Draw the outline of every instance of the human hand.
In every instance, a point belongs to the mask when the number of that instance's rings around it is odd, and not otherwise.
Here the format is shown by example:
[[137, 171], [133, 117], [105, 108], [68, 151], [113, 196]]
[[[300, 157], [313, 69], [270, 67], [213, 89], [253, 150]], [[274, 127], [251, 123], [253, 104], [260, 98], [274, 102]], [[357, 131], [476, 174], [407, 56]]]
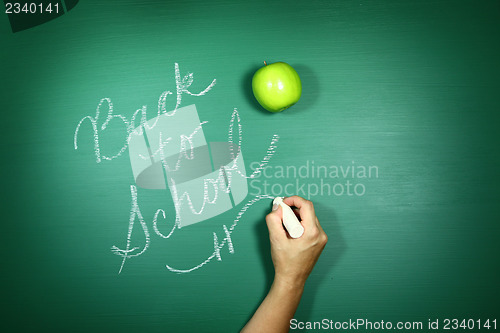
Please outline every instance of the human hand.
[[293, 317], [300, 301], [304, 288], [305, 283], [327, 242], [327, 236], [321, 227], [315, 214], [312, 202], [296, 196], [283, 199], [284, 203], [292, 207], [297, 207], [296, 213], [304, 228], [304, 233], [300, 238], [292, 239], [282, 225], [282, 210], [279, 205], [265, 218], [269, 231], [271, 246], [271, 254], [275, 269], [275, 278], [270, 290], [255, 313], [242, 330], [242, 332], [274, 332], [290, 332], [290, 321]]
[[282, 224], [282, 208], [279, 206], [266, 216], [266, 221], [269, 231], [271, 246], [271, 254], [275, 270], [275, 283], [282, 284], [293, 287], [303, 288], [305, 283], [327, 242], [328, 238], [326, 234], [323, 230], [316, 216], [312, 202], [298, 196], [284, 198], [283, 202], [291, 207], [297, 207], [296, 213], [304, 228], [304, 233], [300, 238], [294, 239], [289, 236]]

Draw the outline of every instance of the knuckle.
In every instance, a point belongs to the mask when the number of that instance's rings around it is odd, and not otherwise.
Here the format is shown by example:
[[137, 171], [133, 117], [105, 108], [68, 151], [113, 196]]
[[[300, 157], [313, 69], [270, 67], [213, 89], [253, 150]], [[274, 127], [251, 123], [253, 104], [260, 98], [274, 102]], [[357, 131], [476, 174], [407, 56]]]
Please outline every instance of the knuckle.
[[305, 206], [310, 209], [313, 209], [314, 207], [313, 203], [311, 202], [313, 201], [305, 200], [304, 205]]
[[318, 238], [319, 234], [319, 230], [316, 228], [311, 228], [309, 234], [310, 237], [314, 239]]
[[328, 237], [325, 232], [324, 234], [323, 232], [321, 242], [323, 245], [326, 245], [328, 241]]

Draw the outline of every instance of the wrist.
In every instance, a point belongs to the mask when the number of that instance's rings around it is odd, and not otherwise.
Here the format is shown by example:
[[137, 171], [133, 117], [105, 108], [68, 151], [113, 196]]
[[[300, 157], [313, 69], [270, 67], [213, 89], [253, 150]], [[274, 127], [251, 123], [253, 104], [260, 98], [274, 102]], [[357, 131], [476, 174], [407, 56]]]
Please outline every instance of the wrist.
[[272, 288], [277, 289], [280, 291], [287, 292], [298, 292], [296, 291], [302, 292], [304, 288], [305, 284], [305, 282], [300, 279], [296, 279], [285, 277], [279, 276], [275, 276], [273, 283]]

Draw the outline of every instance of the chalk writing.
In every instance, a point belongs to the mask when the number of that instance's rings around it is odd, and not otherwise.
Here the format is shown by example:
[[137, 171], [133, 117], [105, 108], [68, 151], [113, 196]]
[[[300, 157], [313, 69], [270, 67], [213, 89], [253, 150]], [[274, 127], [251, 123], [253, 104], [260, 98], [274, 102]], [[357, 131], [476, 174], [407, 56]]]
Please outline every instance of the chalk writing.
[[[148, 121], [146, 104], [135, 111], [129, 118], [121, 114], [114, 114], [113, 104], [110, 98], [102, 98], [98, 103], [95, 114], [83, 117], [77, 124], [73, 138], [74, 148], [78, 150], [78, 138], [82, 125], [86, 122], [90, 123], [93, 137], [93, 149], [97, 163], [112, 160], [122, 155], [128, 148], [132, 135], [140, 135], [156, 126], [161, 116], [171, 117], [178, 111], [182, 101], [182, 95], [202, 96], [209, 92], [216, 84], [215, 79], [204, 89], [196, 94], [188, 90], [194, 80], [193, 72], [181, 77], [179, 65], [175, 63], [176, 104], [172, 111], [167, 111], [167, 97], [174, 94], [167, 90], [159, 96], [155, 121]], [[246, 179], [256, 177], [266, 166], [276, 151], [279, 135], [273, 135], [266, 153], [252, 174], [248, 176], [239, 168], [243, 141], [243, 128], [238, 110], [234, 109], [231, 115], [228, 132], [228, 145], [232, 159], [228, 165], [219, 167], [214, 176], [203, 179], [203, 189], [196, 189], [203, 192], [203, 201], [196, 207], [187, 191], [179, 192], [175, 179], [169, 178], [169, 186], [173, 199], [175, 214], [169, 223], [165, 209], [157, 209], [152, 220], [154, 234], [163, 239], [169, 239], [177, 228], [181, 228], [181, 208], [187, 204], [190, 212], [196, 215], [201, 215], [209, 205], [214, 205], [221, 193], [230, 193], [235, 175]], [[115, 254], [122, 257], [119, 274], [123, 271], [126, 261], [131, 258], [140, 256], [148, 250], [151, 240], [150, 231], [140, 209], [137, 186], [130, 185], [131, 202], [125, 248], [123, 249], [115, 245], [111, 246], [111, 251]], [[167, 165], [166, 147], [172, 142], [172, 137], [159, 133], [157, 149], [145, 155], [139, 154], [140, 158], [147, 160], [160, 159], [162, 168], [166, 173], [179, 170], [182, 166], [182, 160], [193, 160], [195, 151], [193, 141], [194, 136], [202, 131], [202, 126], [206, 125], [209, 121], [200, 121], [198, 126], [188, 135], [181, 134], [179, 153], [175, 165]], [[193, 267], [181, 269], [166, 265], [169, 271], [177, 273], [187, 273], [202, 267], [213, 259], [222, 260], [221, 250], [227, 245], [229, 253], [233, 254], [235, 250], [231, 235], [238, 223], [249, 208], [254, 204], [264, 199], [273, 199], [268, 195], [259, 195], [249, 200], [239, 211], [230, 227], [222, 225], [223, 237], [220, 242], [217, 232], [213, 232], [214, 251], [204, 261]], [[112, 121], [120, 121], [126, 129], [126, 136], [121, 147], [111, 155], [107, 155], [102, 152], [100, 137]], [[133, 246], [132, 241], [132, 235], [134, 231], [134, 225], [138, 222], [141, 227], [144, 241], [142, 246]], [[160, 231], [159, 222], [161, 218], [170, 229], [168, 233]], [[102, 114], [106, 114], [104, 120]]]
[[[147, 125], [147, 106], [143, 106], [142, 108], [135, 111], [129, 119], [121, 114], [115, 115], [112, 102], [110, 98], [102, 98], [97, 106], [95, 116], [87, 115], [80, 120], [76, 128], [74, 135], [74, 149], [78, 149], [78, 136], [81, 126], [86, 120], [90, 121], [92, 127], [94, 143], [94, 151], [96, 158], [96, 162], [99, 163], [103, 160], [111, 160], [120, 156], [126, 151], [131, 135], [136, 127], [136, 118], [140, 113], [140, 123], [139, 130], [144, 126], [150, 129], [157, 125], [155, 121], [152, 125]], [[214, 87], [216, 83], [215, 78], [205, 89], [198, 93], [191, 93], [188, 89], [194, 81], [194, 77], [193, 73], [189, 73], [181, 79], [180, 71], [178, 63], [175, 64], [176, 93], [177, 98], [174, 110], [166, 112], [166, 98], [173, 93], [169, 91], [164, 91], [160, 96], [158, 102], [157, 116], [164, 114], [171, 116], [175, 114], [182, 101], [182, 95], [185, 93], [194, 96], [203, 96]], [[110, 122], [115, 119], [119, 119], [124, 125], [126, 129], [127, 135], [124, 140], [123, 145], [115, 155], [107, 156], [102, 154], [100, 144], [100, 133], [105, 131]], [[100, 120], [101, 110], [105, 102], [108, 107], [108, 112], [103, 124], [99, 128], [98, 121]]]
[[202, 262], [198, 265], [191, 268], [185, 269], [178, 269], [168, 265], [165, 266], [172, 272], [179, 273], [188, 273], [200, 268], [211, 261], [215, 256], [219, 261], [221, 260], [220, 251], [227, 243], [229, 248], [229, 251], [232, 255], [234, 252], [234, 248], [230, 236], [233, 231], [244, 214], [252, 205], [261, 200], [266, 199], [274, 199], [274, 197], [267, 195], [261, 195], [257, 196], [249, 201], [245, 205], [239, 212], [234, 220], [232, 224], [228, 231], [225, 225], [223, 226], [226, 236], [223, 241], [219, 244], [217, 241], [217, 237], [214, 232], [214, 252]]
[[[180, 228], [180, 213], [181, 207], [185, 201], [193, 214], [202, 214], [207, 204], [213, 204], [217, 201], [219, 189], [227, 193], [231, 187], [232, 171], [236, 172], [239, 176], [250, 178], [246, 176], [237, 169], [235, 164], [230, 168], [220, 168], [216, 179], [204, 179], [203, 198], [203, 202], [200, 207], [196, 208], [191, 200], [188, 191], [179, 195], [176, 184], [174, 179], [171, 179], [170, 187], [174, 203], [176, 214], [175, 220], [168, 235], [161, 233], [158, 228], [158, 216], [161, 215], [166, 222], [166, 212], [162, 209], [158, 209], [155, 214], [153, 220], [153, 229], [158, 236], [165, 239], [170, 238], [176, 228]], [[138, 256], [145, 252], [149, 243], [149, 232], [142, 218], [137, 201], [137, 191], [134, 185], [131, 185], [132, 203], [126, 247], [123, 251], [116, 246], [112, 247], [112, 252], [123, 257], [122, 264], [119, 272], [121, 272], [126, 259]], [[226, 237], [219, 243], [217, 233], [213, 232], [214, 242], [214, 252], [205, 260], [198, 265], [185, 269], [178, 269], [166, 264], [167, 269], [176, 273], [188, 273], [200, 268], [214, 258], [221, 260], [220, 250], [228, 243], [229, 253], [234, 253], [234, 246], [231, 239], [231, 234], [242, 217], [245, 212], [255, 203], [263, 199], [273, 199], [273, 197], [268, 195], [259, 195], [247, 202], [237, 215], [229, 229], [224, 224], [223, 228]], [[133, 227], [136, 221], [135, 217], [137, 217], [144, 231], [145, 243], [144, 247], [137, 253], [131, 253], [140, 247], [130, 247]], [[276, 151], [276, 144], [279, 139], [279, 135], [274, 135], [266, 154], [259, 164], [263, 168], [269, 161]], [[165, 169], [169, 169], [165, 161], [163, 140], [160, 135], [159, 143], [160, 143], [159, 153]], [[194, 158], [194, 152], [191, 144], [189, 154], [183, 155], [187, 158]], [[243, 142], [240, 130], [237, 150], [241, 149]], [[232, 115], [231, 120], [235, 119], [239, 119], [239, 114], [235, 108]], [[214, 194], [213, 198], [209, 198], [209, 185], [213, 190]], [[231, 129], [229, 132], [229, 142], [231, 139]], [[230, 130], [235, 123], [231, 122]], [[254, 171], [253, 175], [260, 171]]]

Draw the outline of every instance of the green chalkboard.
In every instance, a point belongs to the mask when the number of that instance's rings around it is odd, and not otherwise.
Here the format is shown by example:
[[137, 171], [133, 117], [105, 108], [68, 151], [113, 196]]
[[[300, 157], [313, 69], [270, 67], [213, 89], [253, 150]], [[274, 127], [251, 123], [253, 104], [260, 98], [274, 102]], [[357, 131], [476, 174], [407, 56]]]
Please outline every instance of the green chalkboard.
[[[297, 194], [310, 199], [330, 240], [308, 281], [291, 331], [320, 331], [306, 328], [308, 322], [343, 323], [360, 319], [374, 323], [422, 322], [422, 332], [437, 320], [441, 332], [449, 319], [465, 320], [475, 330], [500, 324], [499, 302], [500, 204], [499, 182], [500, 2], [495, 0], [471, 1], [221, 1], [59, 1], [61, 13], [47, 14], [0, 14], [2, 128], [1, 132], [2, 216], [1, 244], [2, 332], [239, 332], [259, 304], [274, 279], [264, 215], [270, 211], [273, 196]], [[264, 63], [283, 61], [295, 68], [302, 80], [302, 97], [296, 105], [278, 114], [262, 109], [252, 95], [251, 77]]]

